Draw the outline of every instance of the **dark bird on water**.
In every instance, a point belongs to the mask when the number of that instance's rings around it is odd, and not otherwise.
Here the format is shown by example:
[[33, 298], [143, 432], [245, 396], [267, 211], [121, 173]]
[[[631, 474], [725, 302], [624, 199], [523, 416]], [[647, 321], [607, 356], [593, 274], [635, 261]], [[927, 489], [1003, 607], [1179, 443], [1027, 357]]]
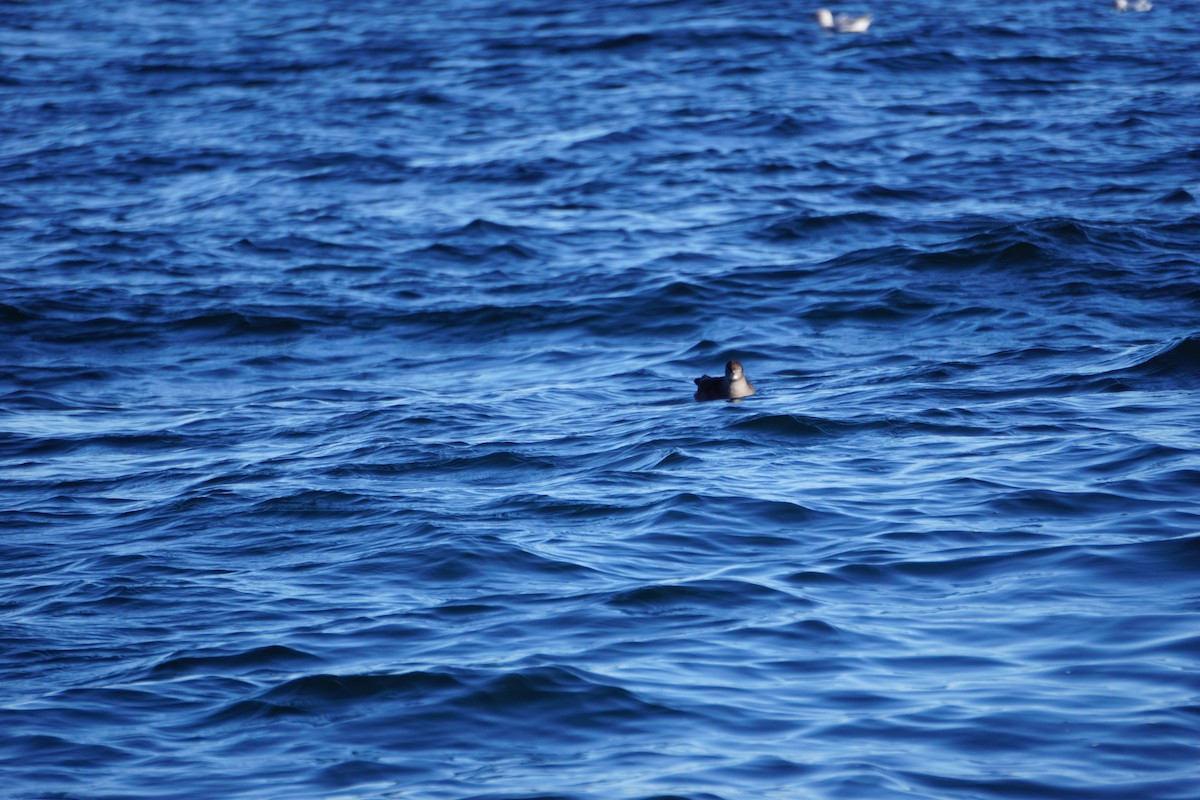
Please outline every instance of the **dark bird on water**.
[[725, 367], [725, 373], [723, 377], [718, 378], [705, 375], [693, 380], [697, 387], [694, 397], [696, 401], [704, 401], [722, 399], [736, 399], [753, 395], [756, 391], [755, 387], [746, 379], [741, 363], [736, 360], [729, 360]]

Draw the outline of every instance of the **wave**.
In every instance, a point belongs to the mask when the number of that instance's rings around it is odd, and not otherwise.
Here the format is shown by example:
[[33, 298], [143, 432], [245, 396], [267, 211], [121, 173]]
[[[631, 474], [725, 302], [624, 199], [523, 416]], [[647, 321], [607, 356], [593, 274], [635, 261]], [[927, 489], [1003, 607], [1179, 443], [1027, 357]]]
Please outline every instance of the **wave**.
[[530, 245], [517, 242], [507, 242], [500, 244], [452, 244], [440, 242], [410, 252], [405, 255], [427, 262], [438, 262], [459, 263], [477, 268], [481, 264], [496, 262], [505, 265], [511, 265], [513, 261], [526, 261], [537, 259], [540, 254]]
[[[85, 3], [0, 3], [5, 45], [0, 149], [6, 252], [0, 309], [0, 453], [8, 502], [0, 517], [0, 768], [14, 797], [387, 797], [733, 800], [743, 797], [1189, 797], [1194, 794], [1199, 483], [1192, 408], [1199, 368], [1193, 59], [1180, 7], [1117, 16], [1108, 5], [1039, 7], [978, 2], [881, 12], [866, 36], [825, 35], [807, 10], [740, 0], [592, 0], [438, 3], [155, 4], [134, 2], [117, 13]], [[738, 403], [694, 403], [692, 378], [740, 358], [760, 392]]]
[[686, 715], [646, 700], [589, 672], [559, 667], [535, 667], [499, 672], [467, 669], [336, 675], [314, 674], [289, 680], [250, 698], [236, 701], [204, 720], [204, 727], [261, 726], [283, 717], [307, 716], [334, 720], [345, 743], [364, 743], [387, 729], [387, 740], [403, 740], [416, 750], [429, 751], [451, 746], [464, 748], [468, 752], [487, 746], [481, 735], [521, 736], [529, 745], [571, 742], [581, 745], [616, 735], [632, 735], [649, 728], [653, 721], [686, 720]]
[[408, 158], [388, 153], [366, 153], [355, 151], [306, 151], [271, 160], [263, 165], [263, 170], [291, 175], [291, 180], [307, 184], [352, 180], [366, 184], [380, 184], [389, 185], [408, 177], [413, 169]]
[[579, 33], [558, 31], [553, 34], [523, 37], [509, 37], [489, 43], [491, 49], [502, 52], [536, 49], [564, 55], [586, 55], [592, 53], [630, 55], [658, 49], [701, 48], [720, 48], [731, 44], [744, 45], [748, 43], [784, 43], [790, 39], [786, 34], [766, 26], [744, 25], [731, 25], [718, 28], [671, 27], [641, 28], [615, 33]]
[[1134, 380], [1146, 379], [1157, 386], [1165, 385], [1174, 388], [1195, 388], [1200, 382], [1200, 334], [1193, 334], [1165, 344], [1134, 364], [1109, 374], [1125, 379]]
[[228, 653], [194, 653], [184, 656], [174, 656], [154, 666], [151, 671], [152, 676], [159, 678], [187, 675], [246, 674], [261, 671], [295, 671], [321, 661], [319, 657], [303, 651], [280, 645], [267, 645], [240, 652]]
[[302, 709], [310, 712], [335, 711], [342, 707], [380, 702], [401, 702], [408, 699], [432, 704], [437, 696], [462, 693], [469, 690], [469, 685], [451, 674], [421, 671], [398, 674], [353, 674], [349, 675], [315, 674], [291, 679], [257, 696], [257, 700], [287, 707]]
[[68, 292], [60, 295], [19, 301], [24, 308], [18, 325], [23, 335], [32, 341], [60, 345], [83, 345], [104, 342], [115, 343], [138, 340], [158, 345], [164, 336], [187, 334], [205, 334], [211, 337], [235, 337], [290, 336], [302, 330], [315, 319], [307, 315], [310, 308], [213, 308], [197, 311], [192, 303], [175, 299], [161, 306], [134, 298], [122, 292]]
[[896, 224], [896, 220], [877, 213], [863, 212], [855, 212], [832, 215], [807, 211], [798, 213], [790, 213], [766, 226], [762, 231], [763, 236], [776, 240], [805, 239], [813, 235], [831, 231], [841, 232], [863, 228], [883, 227]]
[[137, 759], [139, 755], [126, 749], [110, 745], [79, 741], [60, 736], [43, 734], [10, 736], [6, 739], [3, 756], [6, 760], [20, 764], [22, 770], [26, 770], [67, 763], [87, 766], [108, 763], [127, 764]]
[[428, 88], [414, 88], [416, 89], [393, 90], [367, 94], [362, 94], [341, 98], [338, 102], [348, 105], [370, 105], [413, 104], [421, 106], [437, 106], [452, 105], [456, 103], [454, 98], [450, 93]]
[[924, 71], [937, 72], [957, 71], [971, 66], [956, 52], [949, 50], [930, 50], [924, 52], [893, 55], [871, 56], [864, 60], [866, 64], [891, 72], [905, 74]]
[[[1200, 380], [1200, 334], [1192, 334], [1174, 339], [1164, 344], [1134, 348], [1132, 355], [1109, 359], [1099, 370], [1067, 372], [1056, 378], [1057, 385], [1075, 390], [1108, 391], [1124, 391], [1135, 390], [1156, 391], [1177, 389], [1184, 390], [1195, 388]], [[1111, 366], [1114, 360], [1129, 362], [1118, 366]]]
[[645, 586], [622, 592], [612, 597], [608, 602], [626, 613], [655, 616], [666, 614], [707, 616], [714, 613], [725, 614], [740, 607], [752, 606], [760, 614], [764, 608], [800, 609], [813, 607], [812, 602], [787, 592], [744, 581], [728, 580], [704, 580], [682, 584]]

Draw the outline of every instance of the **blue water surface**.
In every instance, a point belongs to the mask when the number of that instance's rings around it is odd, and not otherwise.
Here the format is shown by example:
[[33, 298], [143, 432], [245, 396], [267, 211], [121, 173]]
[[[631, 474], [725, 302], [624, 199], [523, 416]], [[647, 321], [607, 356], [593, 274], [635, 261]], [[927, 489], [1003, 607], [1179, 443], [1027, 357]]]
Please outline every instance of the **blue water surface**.
[[[1012, 0], [835, 7], [875, 15], [867, 34], [824, 33], [807, 3], [699, 0], [290, 0], [44, 0], [0, 4], [0, 797], [30, 800], [314, 799], [813, 800], [1196, 800], [1200, 778], [1200, 5], [1159, 0], [1151, 12], [1120, 14], [1104, 0]], [[739, 358], [759, 392], [740, 402], [693, 402], [693, 378]]]

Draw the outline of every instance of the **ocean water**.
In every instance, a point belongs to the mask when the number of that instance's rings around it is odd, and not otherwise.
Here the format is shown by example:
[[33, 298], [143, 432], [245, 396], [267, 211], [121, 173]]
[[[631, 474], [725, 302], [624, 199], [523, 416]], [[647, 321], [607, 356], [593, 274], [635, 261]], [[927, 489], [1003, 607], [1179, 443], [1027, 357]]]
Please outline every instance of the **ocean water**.
[[[1105, 1], [875, 3], [872, 29], [859, 36], [821, 32], [807, 3], [680, 0], [247, 1], [41, 0], [0, 4], [0, 796], [25, 800], [321, 799], [804, 800], [1196, 800], [1200, 788], [1200, 5], [1158, 0], [1152, 12], [1119, 14]], [[694, 402], [692, 379], [739, 358], [759, 393], [740, 402]]]

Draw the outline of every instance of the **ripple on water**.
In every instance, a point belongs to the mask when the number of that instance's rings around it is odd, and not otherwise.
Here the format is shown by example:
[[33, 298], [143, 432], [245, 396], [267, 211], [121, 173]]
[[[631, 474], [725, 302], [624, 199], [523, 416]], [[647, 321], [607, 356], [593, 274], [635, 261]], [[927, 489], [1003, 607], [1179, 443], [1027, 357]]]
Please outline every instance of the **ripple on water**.
[[[1197, 384], [1195, 146], [1193, 11], [1177, 4], [1137, 14], [1064, 2], [905, 7], [856, 36], [823, 33], [803, 10], [759, 3], [500, 3], [327, 5], [308, 2], [211, 5], [131, 1], [115, 9], [53, 0], [0, 6], [6, 58], [0, 89], [5, 267], [0, 278], [0, 463], [7, 499], [0, 521], [0, 766], [14, 798], [298, 798], [737, 800], [741, 798], [1194, 798], [1197, 756]], [[694, 403], [692, 378], [741, 359], [759, 393], [738, 403]]]

